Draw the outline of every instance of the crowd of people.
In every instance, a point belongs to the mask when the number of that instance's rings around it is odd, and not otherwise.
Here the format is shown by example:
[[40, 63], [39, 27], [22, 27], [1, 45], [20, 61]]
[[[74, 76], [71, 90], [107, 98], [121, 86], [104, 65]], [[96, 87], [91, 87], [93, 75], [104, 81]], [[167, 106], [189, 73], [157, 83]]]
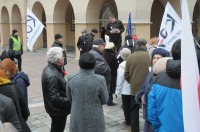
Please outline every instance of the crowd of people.
[[[171, 52], [166, 51], [162, 45], [158, 45], [158, 37], [152, 38], [149, 43], [144, 38], [140, 38], [136, 36], [126, 35], [123, 47], [121, 34], [124, 32], [124, 27], [122, 22], [113, 16], [110, 16], [110, 22], [103, 32], [107, 34], [110, 38], [110, 42], [105, 43], [105, 38], [94, 38], [99, 31], [95, 28], [88, 34], [86, 29], [83, 29], [76, 45], [80, 51], [79, 65], [80, 69], [77, 73], [68, 75], [64, 66], [67, 65], [67, 52], [63, 46], [63, 37], [60, 33], [55, 35], [55, 40], [51, 47], [47, 52], [46, 56], [47, 64], [42, 73], [41, 81], [45, 108], [52, 120], [51, 125], [51, 132], [63, 132], [66, 124], [67, 116], [71, 113], [69, 131], [72, 132], [103, 132], [106, 130], [104, 117], [104, 113], [102, 105], [113, 106], [118, 105], [112, 101], [114, 94], [122, 97], [122, 109], [124, 113], [124, 125], [131, 126], [131, 132], [140, 132], [139, 111], [142, 105], [143, 113], [143, 117], [145, 121], [144, 126], [144, 132], [184, 132], [182, 109], [182, 95], [180, 83], [181, 67], [181, 40], [178, 40], [173, 44]], [[28, 99], [27, 88], [30, 84], [28, 76], [22, 71], [21, 58], [23, 51], [22, 44], [17, 30], [13, 30], [11, 38], [9, 40], [9, 48], [2, 51], [0, 66], [0, 119], [2, 123], [9, 126], [10, 131], [14, 131], [27, 132], [31, 131], [26, 122], [30, 114], [28, 106]], [[199, 36], [194, 40], [196, 44], [198, 63], [200, 56]]]

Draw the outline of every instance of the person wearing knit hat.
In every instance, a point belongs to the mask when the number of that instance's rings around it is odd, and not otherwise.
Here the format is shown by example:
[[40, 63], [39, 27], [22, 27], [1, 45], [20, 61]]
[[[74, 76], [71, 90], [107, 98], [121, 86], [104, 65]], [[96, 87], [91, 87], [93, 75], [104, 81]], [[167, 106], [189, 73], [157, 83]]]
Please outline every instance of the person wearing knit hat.
[[[143, 105], [143, 118], [145, 119], [145, 123], [144, 128], [145, 132], [150, 131], [150, 125], [151, 127], [150, 123], [151, 124], [148, 120], [147, 113], [147, 105], [146, 103], [148, 102], [147, 95], [148, 97], [149, 86], [151, 82], [151, 78], [153, 77], [153, 73], [154, 71], [152, 70], [156, 64], [158, 60], [162, 59], [164, 57], [169, 57], [169, 52], [164, 49], [160, 48], [155, 48], [152, 53], [151, 56], [152, 61], [151, 59], [151, 66], [153, 66], [149, 68], [150, 70], [149, 74], [146, 77], [146, 79], [140, 90], [140, 91], [137, 92], [135, 99], [138, 104], [142, 103]], [[164, 63], [166, 61], [160, 61], [163, 62], [163, 63], [163, 67], [160, 67], [160, 72], [161, 71], [164, 71], [164, 67], [167, 67], [165, 66], [164, 65], [167, 63]], [[164, 60], [166, 60], [165, 58]], [[159, 68], [155, 68], [157, 69]], [[158, 71], [159, 71], [159, 70], [156, 70]]]
[[120, 55], [124, 61], [126, 61], [128, 57], [131, 53], [131, 50], [127, 48], [123, 48], [120, 52]]
[[22, 71], [22, 65], [21, 67], [22, 63], [22, 57], [21, 57], [23, 53], [23, 47], [21, 39], [19, 36], [19, 34], [17, 30], [15, 29], [13, 29], [12, 32], [12, 34], [9, 40], [9, 49], [14, 51], [14, 58], [16, 58], [18, 62], [18, 67], [19, 71]]
[[[68, 50], [64, 49], [63, 45], [63, 36], [60, 34], [55, 34], [55, 37], [54, 35], [55, 40], [53, 44], [52, 43], [52, 47], [59, 47], [65, 50], [63, 50], [63, 56], [65, 57], [64, 62], [65, 60], [64, 65], [67, 65], [67, 51]], [[64, 66], [63, 69], [64, 71]]]
[[115, 56], [116, 56], [115, 52], [113, 51], [114, 45], [114, 43], [112, 42], [110, 42], [106, 44], [104, 54], [103, 52], [103, 56], [109, 66], [111, 70], [111, 82], [110, 86], [109, 99], [107, 103], [107, 106], [113, 106], [117, 104], [113, 103], [113, 94], [115, 93], [116, 85], [117, 73], [118, 65], [119, 65]]
[[166, 49], [159, 48], [155, 48], [157, 49], [154, 49], [151, 56], [152, 56], [152, 64], [155, 64], [157, 61], [158, 60], [163, 57], [169, 57], [170, 56], [168, 51], [164, 50]]
[[106, 43], [105, 49], [113, 49], [114, 47], [114, 43], [112, 42], [108, 42], [110, 43]]
[[126, 125], [130, 125], [130, 121], [131, 121], [130, 117], [131, 101], [130, 88], [130, 84], [125, 80], [124, 75], [125, 67], [127, 58], [128, 58], [130, 54], [131, 56], [131, 52], [130, 49], [126, 48], [124, 48], [120, 51], [120, 55], [123, 59], [123, 61], [124, 62], [120, 63], [118, 70], [117, 68], [117, 79], [116, 83], [117, 82], [115, 94], [118, 95], [122, 95], [122, 101], [124, 114], [125, 120], [123, 123]]
[[[181, 79], [181, 41], [180, 39], [173, 43], [172, 50], [172, 55], [173, 59], [169, 59], [166, 64], [166, 68], [161, 67], [163, 64], [162, 59], [158, 60], [154, 66], [153, 71], [155, 74], [159, 73], [154, 78], [151, 84], [151, 86], [150, 90], [148, 94], [148, 102], [147, 106], [148, 106], [147, 112], [148, 120], [151, 124], [154, 130], [162, 132], [166, 131], [170, 132], [174, 131], [179, 132], [184, 132], [183, 113], [182, 104], [182, 100]], [[161, 64], [159, 67], [159, 62]], [[165, 71], [167, 72], [162, 72]], [[164, 122], [166, 123], [161, 123]]]
[[80, 68], [85, 69], [94, 69], [94, 67], [96, 63], [96, 61], [93, 55], [89, 53], [86, 53], [82, 54], [79, 60], [79, 64]]
[[60, 34], [55, 34], [54, 40], [55, 38], [55, 40], [62, 39], [64, 37]]
[[[74, 75], [70, 75], [68, 76], [68, 80], [69, 86], [67, 90], [69, 100], [70, 100], [72, 106], [71, 109], [71, 114], [69, 130], [71, 132], [102, 132], [106, 131], [102, 104], [103, 105], [106, 104], [108, 99], [108, 93], [106, 85], [105, 79], [103, 76], [95, 74], [94, 69], [96, 60], [94, 56], [89, 53], [85, 53], [80, 56], [80, 57], [79, 61], [80, 71]], [[78, 123], [78, 128], [77, 125], [77, 121]], [[88, 120], [83, 120], [86, 119]]]
[[4, 59], [4, 60], [0, 62], [0, 69], [1, 69], [5, 72], [7, 77], [10, 78], [14, 76], [18, 71], [18, 69], [14, 62], [10, 59], [8, 58]]

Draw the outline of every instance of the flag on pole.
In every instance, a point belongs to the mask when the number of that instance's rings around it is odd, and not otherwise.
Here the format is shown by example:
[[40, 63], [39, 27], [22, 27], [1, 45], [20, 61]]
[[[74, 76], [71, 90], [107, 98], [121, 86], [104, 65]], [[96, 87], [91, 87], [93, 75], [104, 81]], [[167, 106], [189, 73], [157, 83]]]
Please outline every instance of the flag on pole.
[[131, 11], [129, 14], [128, 22], [126, 30], [127, 34], [132, 36], [133, 35], [132, 32], [132, 28], [131, 15]]
[[44, 26], [40, 21], [32, 12], [30, 9], [27, 9], [27, 47], [32, 51], [33, 46], [35, 43], [35, 42], [41, 33], [44, 27]]
[[182, 25], [181, 46], [181, 65], [182, 85], [182, 97], [183, 111], [183, 115], [184, 131], [187, 132], [199, 132], [200, 130], [200, 112], [199, 97], [198, 92], [199, 94], [199, 72], [195, 47], [192, 32], [191, 24], [188, 7], [187, 0], [181, 0], [182, 18]]
[[167, 51], [171, 51], [172, 46], [175, 41], [181, 38], [181, 20], [180, 18], [169, 2], [167, 2], [167, 6], [166, 4], [165, 10], [161, 24], [161, 25], [159, 33], [159, 40], [158, 44], [161, 45], [159, 44], [164, 44], [165, 48]]

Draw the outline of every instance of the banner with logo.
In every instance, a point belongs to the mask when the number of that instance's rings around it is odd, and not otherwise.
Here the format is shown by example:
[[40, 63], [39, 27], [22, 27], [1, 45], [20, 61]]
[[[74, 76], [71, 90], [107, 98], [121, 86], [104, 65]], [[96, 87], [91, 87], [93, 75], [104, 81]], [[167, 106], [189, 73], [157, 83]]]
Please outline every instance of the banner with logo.
[[159, 43], [157, 44], [161, 45], [159, 44], [164, 44], [164, 48], [168, 51], [171, 51], [172, 46], [175, 41], [181, 38], [181, 20], [180, 18], [173, 8], [169, 2], [168, 2], [166, 6], [162, 21], [159, 34]]
[[30, 9], [27, 9], [27, 47], [32, 51], [33, 46], [35, 43], [37, 39], [41, 33], [44, 27], [44, 26], [40, 21], [32, 12]]

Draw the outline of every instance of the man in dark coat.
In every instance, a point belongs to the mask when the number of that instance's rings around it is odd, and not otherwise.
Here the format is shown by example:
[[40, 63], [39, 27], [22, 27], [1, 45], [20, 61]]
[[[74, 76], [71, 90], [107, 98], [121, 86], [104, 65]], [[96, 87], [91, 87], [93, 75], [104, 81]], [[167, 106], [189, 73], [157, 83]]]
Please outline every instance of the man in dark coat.
[[77, 46], [80, 52], [80, 55], [82, 55], [82, 54], [90, 51], [90, 48], [86, 40], [87, 40], [87, 31], [88, 30], [84, 29], [81, 31], [82, 35], [82, 36], [79, 37], [77, 44]]
[[1, 119], [2, 123], [9, 122], [13, 124], [18, 131], [22, 131], [22, 128], [18, 117], [17, 114], [15, 106], [12, 100], [12, 99], [9, 98], [1, 94], [0, 95], [0, 111]]
[[[64, 49], [63, 44], [63, 36], [60, 34], [56, 34], [54, 38], [55, 38], [55, 40], [53, 44], [52, 43], [52, 47], [59, 47], [63, 49]], [[68, 64], [67, 63], [67, 54], [66, 56], [67, 51], [65, 50], [63, 50], [63, 54], [65, 58], [64, 61], [64, 65]]]
[[22, 63], [22, 57], [21, 57], [23, 53], [23, 47], [22, 42], [20, 38], [17, 30], [15, 28], [12, 32], [12, 34], [9, 40], [9, 49], [13, 50], [14, 51], [14, 55], [15, 57], [13, 58], [16, 58], [18, 62], [18, 68], [20, 72], [22, 69], [21, 65]]
[[107, 103], [108, 106], [113, 106], [117, 104], [113, 103], [113, 95], [115, 92], [116, 87], [117, 71], [119, 65], [117, 61], [115, 56], [116, 56], [115, 52], [113, 51], [114, 45], [114, 43], [110, 42], [111, 43], [107, 43], [105, 49], [103, 56], [109, 66], [111, 70], [111, 83], [110, 88], [109, 99]]
[[92, 49], [94, 37], [97, 35], [98, 31], [96, 28], [94, 28], [90, 31], [92, 32], [86, 35], [86, 42], [88, 45], [88, 50], [90, 51]]
[[130, 83], [131, 89], [131, 128], [132, 132], [139, 132], [139, 109], [140, 105], [136, 103], [135, 98], [136, 94], [140, 89], [142, 85], [145, 81], [145, 79], [149, 72], [150, 62], [150, 57], [148, 52], [147, 51], [146, 46], [147, 42], [145, 39], [141, 38], [135, 42], [136, 44], [136, 48], [135, 52], [128, 57], [126, 64], [126, 66], [124, 75], [127, 82]]
[[106, 61], [103, 57], [103, 52], [105, 48], [105, 44], [103, 40], [104, 39], [98, 38], [96, 39], [94, 39], [93, 43], [93, 47], [91, 51], [89, 53], [93, 54], [96, 60], [95, 68], [94, 69], [96, 74], [98, 74], [104, 76], [105, 78], [108, 91], [108, 93], [110, 93], [111, 77], [111, 71], [109, 66]]
[[107, 34], [108, 34], [110, 38], [110, 42], [113, 42], [115, 45], [117, 49], [117, 53], [121, 47], [122, 40], [122, 36], [121, 35], [124, 31], [124, 29], [125, 31], [124, 26], [121, 20], [118, 20], [114, 17], [116, 16], [110, 16], [109, 19], [110, 23], [108, 23], [106, 28]]
[[44, 101], [46, 111], [52, 119], [51, 130], [51, 132], [62, 132], [64, 131], [66, 122], [67, 116], [70, 112], [71, 107], [67, 96], [66, 89], [67, 83], [64, 77], [64, 72], [62, 69], [62, 68], [64, 64], [63, 49], [58, 47], [53, 47], [49, 49], [47, 53], [47, 58], [48, 64], [44, 69], [42, 75], [42, 86]]

